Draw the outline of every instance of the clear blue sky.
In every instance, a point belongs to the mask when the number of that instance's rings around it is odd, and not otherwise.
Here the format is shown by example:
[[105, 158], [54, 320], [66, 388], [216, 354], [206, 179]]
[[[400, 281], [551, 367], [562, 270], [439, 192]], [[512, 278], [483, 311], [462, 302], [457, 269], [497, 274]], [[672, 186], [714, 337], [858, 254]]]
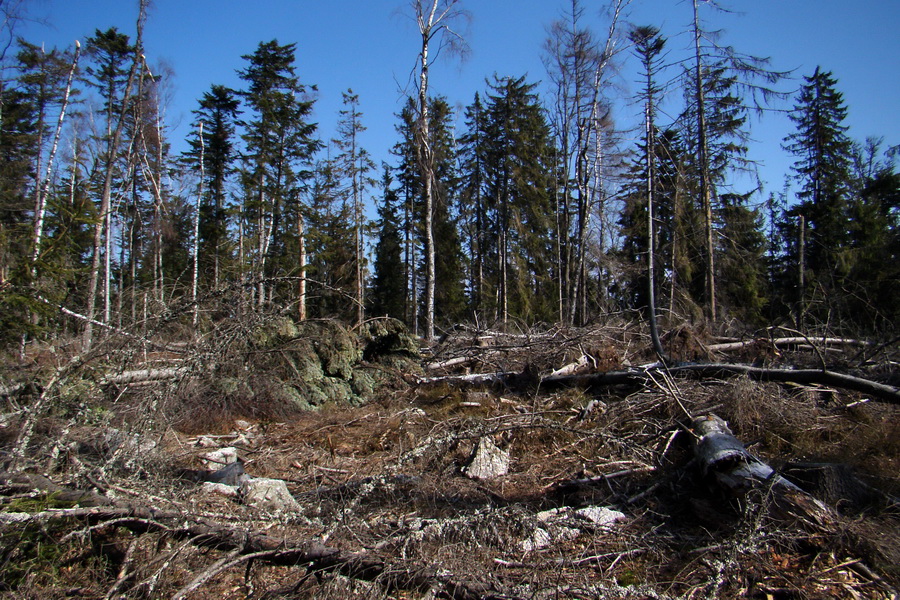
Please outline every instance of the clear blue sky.
[[[367, 131], [361, 141], [377, 161], [393, 161], [387, 150], [397, 141], [394, 129], [404, 90], [411, 91], [410, 78], [419, 44], [407, 0], [154, 0], [145, 31], [146, 57], [151, 66], [167, 62], [175, 73], [167, 119], [174, 148], [179, 151], [198, 98], [214, 83], [240, 87], [235, 71], [246, 66], [239, 56], [251, 53], [260, 42], [276, 38], [282, 43], [297, 42], [297, 72], [303, 84], [319, 86], [315, 115], [323, 140], [332, 137], [343, 90], [351, 88], [359, 95]], [[786, 89], [797, 89], [800, 76], [811, 74], [817, 64], [834, 73], [849, 110], [850, 136], [861, 141], [867, 136], [884, 136], [887, 145], [900, 144], [900, 103], [900, 0], [753, 0], [721, 0], [728, 7], [743, 13], [727, 14], [703, 11], [713, 29], [723, 29], [722, 42], [746, 53], [771, 57], [773, 69], [795, 70], [797, 80], [786, 83]], [[540, 55], [548, 24], [559, 17], [569, 0], [462, 0], [473, 17], [467, 36], [472, 54], [463, 64], [451, 56], [440, 56], [432, 75], [432, 89], [460, 107], [470, 103], [476, 91], [484, 91], [486, 77], [528, 75], [529, 81], [547, 81]], [[45, 18], [45, 23], [32, 23], [17, 32], [31, 42], [64, 47], [113, 25], [133, 37], [138, 0], [32, 0], [32, 16]], [[793, 127], [783, 114], [772, 113], [753, 121], [751, 157], [763, 162], [761, 173], [767, 190], [780, 190], [791, 160], [780, 148], [781, 140]], [[690, 0], [634, 0], [629, 10], [628, 22], [660, 27], [674, 53], [688, 47], [691, 40], [683, 34], [691, 20]], [[621, 126], [634, 124], [641, 108], [627, 101], [634, 82], [633, 67], [627, 64], [619, 77], [625, 98], [615, 100], [616, 119]], [[585, 0], [585, 21], [603, 39], [609, 23], [600, 12], [606, 1]]]

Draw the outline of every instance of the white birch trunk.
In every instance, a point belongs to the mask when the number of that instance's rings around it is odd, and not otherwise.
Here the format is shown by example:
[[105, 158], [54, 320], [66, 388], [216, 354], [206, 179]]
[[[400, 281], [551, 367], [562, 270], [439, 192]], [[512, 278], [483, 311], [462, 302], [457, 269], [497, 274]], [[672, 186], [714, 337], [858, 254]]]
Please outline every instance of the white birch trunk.
[[302, 214], [300, 214], [297, 221], [299, 245], [300, 277], [299, 286], [299, 312], [298, 317], [300, 321], [305, 321], [307, 317], [306, 297], [307, 293], [306, 271], [307, 259], [305, 239], [305, 228]]
[[419, 18], [419, 25], [422, 36], [421, 63], [419, 94], [420, 121], [419, 132], [419, 156], [425, 187], [425, 228], [426, 277], [425, 336], [428, 341], [433, 340], [434, 334], [435, 255], [433, 233], [433, 174], [432, 153], [430, 145], [429, 119], [427, 98], [428, 76], [428, 61], [429, 43], [439, 0], [434, 0], [427, 19]]
[[192, 323], [196, 329], [199, 318], [199, 308], [197, 303], [198, 289], [199, 253], [199, 230], [200, 212], [203, 192], [204, 172], [204, 158], [205, 148], [203, 134], [203, 123], [201, 119], [199, 126], [200, 154], [200, 175], [197, 198], [195, 205], [195, 211], [193, 227], [193, 262], [192, 285], [192, 296], [193, 314]]
[[43, 185], [37, 190], [34, 217], [33, 246], [31, 272], [32, 278], [36, 277], [36, 265], [41, 248], [46, 207], [46, 199], [49, 194], [51, 180], [52, 168], [58, 146], [71, 92], [72, 83], [80, 54], [80, 42], [75, 40], [75, 51], [68, 77], [55, 133], [48, 160]]

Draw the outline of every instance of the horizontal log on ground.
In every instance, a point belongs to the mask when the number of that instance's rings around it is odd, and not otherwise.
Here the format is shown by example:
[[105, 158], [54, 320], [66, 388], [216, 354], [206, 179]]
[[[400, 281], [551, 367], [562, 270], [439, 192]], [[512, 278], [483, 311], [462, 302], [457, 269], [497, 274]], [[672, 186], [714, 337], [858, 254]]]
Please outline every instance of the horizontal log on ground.
[[104, 384], [111, 384], [122, 385], [176, 379], [187, 374], [188, 370], [183, 367], [176, 368], [154, 368], [124, 371], [120, 373], [106, 376], [103, 381]]
[[849, 346], [860, 347], [873, 345], [869, 341], [850, 338], [845, 338], [827, 337], [823, 338], [811, 337], [783, 337], [773, 339], [763, 338], [741, 341], [726, 342], [709, 345], [707, 349], [711, 351], [727, 351], [741, 349], [758, 343], [774, 345], [776, 347], [792, 346], [796, 345], [807, 346], [811, 347], [816, 345], [829, 346]]
[[671, 366], [666, 369], [657, 367], [558, 377], [546, 377], [541, 382], [541, 387], [555, 387], [576, 386], [589, 388], [623, 384], [638, 385], [645, 383], [651, 374], [664, 371], [672, 375], [680, 375], [703, 378], [723, 378], [743, 375], [758, 381], [791, 382], [806, 384], [820, 384], [860, 392], [891, 403], [900, 404], [900, 388], [847, 374], [817, 369], [781, 369], [758, 367], [748, 365], [720, 363], [700, 363]]

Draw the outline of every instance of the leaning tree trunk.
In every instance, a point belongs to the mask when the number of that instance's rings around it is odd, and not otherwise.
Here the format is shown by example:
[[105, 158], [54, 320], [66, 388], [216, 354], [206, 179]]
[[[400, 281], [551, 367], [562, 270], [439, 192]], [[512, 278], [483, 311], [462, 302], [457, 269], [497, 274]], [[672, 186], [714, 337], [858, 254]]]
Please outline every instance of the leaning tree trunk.
[[75, 44], [75, 50], [67, 81], [56, 129], [49, 155], [43, 184], [37, 193], [34, 216], [33, 249], [31, 264], [31, 272], [32, 278], [36, 277], [36, 271], [37, 261], [40, 253], [43, 233], [43, 227], [46, 209], [46, 200], [49, 192], [53, 162], [56, 154], [67, 109], [73, 80], [80, 54], [81, 45], [76, 39]]
[[[139, 63], [143, 60], [142, 52], [143, 46], [142, 39], [146, 7], [148, 0], [141, 0], [139, 4], [139, 13], [137, 21], [137, 35], [135, 47], [135, 54], [124, 89], [122, 105], [115, 128], [114, 133], [108, 144], [108, 154], [101, 196], [100, 216], [94, 229], [92, 261], [88, 287], [87, 316], [92, 320], [95, 310], [100, 268], [100, 256], [106, 219], [110, 209], [111, 194], [114, 165], [113, 153], [118, 146], [125, 120], [125, 116], [129, 105], [128, 101], [137, 71]], [[85, 349], [90, 349], [93, 341], [92, 321], [88, 320], [83, 335], [83, 345]]]

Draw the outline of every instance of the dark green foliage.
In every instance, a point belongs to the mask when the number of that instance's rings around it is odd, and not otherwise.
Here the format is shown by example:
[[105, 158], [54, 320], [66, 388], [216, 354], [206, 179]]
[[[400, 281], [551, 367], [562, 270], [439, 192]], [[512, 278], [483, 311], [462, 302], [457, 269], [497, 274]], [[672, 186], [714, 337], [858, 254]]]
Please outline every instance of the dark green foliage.
[[8, 269], [15, 258], [27, 256], [25, 246], [16, 247], [8, 244], [26, 243], [27, 237], [22, 229], [29, 221], [25, 218], [32, 207], [25, 196], [34, 177], [33, 163], [36, 152], [37, 123], [34, 107], [26, 93], [14, 89], [2, 90], [3, 116], [3, 126], [0, 130], [0, 227], [2, 225], [3, 247], [7, 249], [0, 263], [0, 267]]
[[892, 162], [887, 162], [877, 167], [874, 173], [865, 174], [859, 179], [862, 189], [852, 200], [849, 207], [849, 243], [845, 253], [849, 267], [845, 285], [847, 307], [845, 320], [859, 329], [883, 332], [895, 332], [900, 318], [900, 309], [896, 301], [900, 294], [900, 209], [900, 175], [894, 169]]
[[307, 276], [312, 280], [309, 291], [309, 314], [313, 317], [335, 317], [351, 321], [356, 317], [356, 311], [353, 302], [355, 295], [355, 254], [353, 244], [353, 227], [352, 210], [345, 196], [340, 192], [333, 163], [329, 161], [323, 161], [317, 165], [312, 185], [310, 203], [304, 217], [308, 225], [307, 246], [309, 257]]
[[719, 295], [727, 316], [735, 317], [748, 326], [760, 326], [764, 324], [763, 313], [767, 300], [767, 292], [765, 263], [766, 239], [762, 232], [763, 223], [760, 213], [748, 206], [746, 197], [728, 194], [720, 197], [721, 204], [719, 217], [723, 225], [719, 231], [720, 257], [717, 267], [719, 275]]
[[352, 265], [355, 272], [354, 280], [355, 286], [354, 296], [357, 307], [357, 323], [361, 324], [364, 319], [366, 267], [365, 240], [369, 230], [369, 225], [364, 213], [364, 196], [368, 188], [376, 182], [368, 175], [375, 167], [367, 150], [361, 146], [361, 134], [367, 129], [362, 122], [362, 114], [359, 109], [359, 97], [350, 90], [343, 93], [343, 101], [345, 108], [341, 110], [337, 128], [338, 137], [333, 142], [338, 153], [334, 160], [340, 181], [339, 189], [349, 206], [351, 219], [351, 237], [345, 241], [352, 244], [354, 254]]
[[104, 110], [109, 114], [117, 109], [116, 100], [126, 84], [128, 70], [126, 65], [135, 48], [129, 42], [129, 38], [126, 34], [120, 33], [115, 26], [105, 31], [95, 30], [94, 36], [88, 38], [86, 54], [92, 59], [94, 65], [87, 68], [86, 72], [89, 77], [89, 84], [99, 89], [104, 102]]
[[459, 141], [459, 146], [461, 169], [461, 182], [459, 196], [460, 230], [466, 249], [469, 269], [467, 276], [469, 305], [474, 315], [481, 315], [489, 293], [485, 272], [490, 254], [489, 249], [493, 241], [488, 229], [488, 204], [485, 175], [488, 146], [486, 126], [486, 114], [479, 94], [476, 92], [473, 103], [465, 109], [465, 121], [466, 129]]
[[[243, 216], [247, 236], [251, 241], [251, 271], [256, 278], [297, 274], [296, 246], [296, 224], [300, 216], [299, 196], [305, 181], [312, 175], [307, 170], [320, 143], [315, 136], [317, 125], [309, 121], [315, 100], [306, 99], [307, 90], [295, 74], [295, 44], [282, 45], [273, 40], [261, 43], [253, 54], [243, 56], [249, 65], [238, 73], [248, 86], [241, 92], [248, 109], [248, 118], [244, 123], [245, 156], [247, 167], [243, 174], [244, 199]], [[261, 306], [272, 293], [261, 284], [258, 289], [257, 303]], [[292, 292], [292, 287], [281, 286], [279, 293], [283, 302]]]
[[436, 181], [433, 206], [433, 229], [436, 259], [435, 264], [435, 324], [440, 325], [452, 325], [465, 319], [466, 301], [463, 281], [464, 273], [462, 251], [459, 236], [457, 202], [459, 179], [457, 167], [453, 134], [453, 112], [445, 98], [436, 98], [431, 101], [429, 110], [431, 143]]
[[392, 179], [389, 168], [385, 164], [382, 180], [382, 198], [378, 207], [377, 238], [375, 247], [374, 274], [371, 292], [369, 294], [369, 313], [375, 316], [388, 316], [398, 319], [403, 319], [405, 310], [406, 285], [403, 266], [401, 224], [398, 212], [399, 197], [396, 189], [392, 188]]
[[511, 316], [530, 322], [553, 319], [556, 312], [557, 282], [553, 267], [555, 229], [554, 216], [554, 165], [550, 130], [535, 90], [536, 84], [525, 83], [525, 78], [495, 77], [485, 107], [485, 150], [484, 169], [487, 224], [481, 239], [494, 238], [493, 247], [484, 248], [484, 278], [497, 293], [491, 299], [485, 298], [485, 310], [493, 312], [493, 317], [505, 321]]
[[847, 114], [842, 95], [836, 88], [837, 83], [831, 74], [817, 67], [813, 74], [805, 79], [790, 117], [798, 129], [785, 139], [785, 149], [798, 158], [792, 168], [801, 187], [796, 194], [800, 202], [794, 212], [805, 217], [808, 230], [806, 261], [807, 267], [819, 283], [829, 288], [839, 287], [839, 281], [830, 278], [833, 273], [846, 274], [847, 266], [841, 259], [841, 254], [848, 242], [847, 218], [850, 175], [851, 143], [846, 134], [847, 127], [843, 122]]
[[[442, 324], [455, 322], [462, 318], [466, 311], [463, 258], [459, 236], [459, 222], [457, 198], [459, 185], [452, 129], [454, 114], [444, 98], [436, 98], [429, 101], [429, 131], [435, 178], [433, 190], [432, 217], [436, 258], [435, 265], [435, 323]], [[400, 198], [403, 203], [402, 220], [404, 251], [404, 261], [410, 283], [407, 317], [412, 324], [412, 302], [424, 307], [425, 256], [425, 233], [424, 229], [425, 189], [415, 150], [414, 128], [415, 108], [410, 100], [401, 112], [398, 128], [401, 139], [392, 152], [401, 160], [397, 170]]]
[[[881, 331], [885, 323], [895, 324], [896, 308], [884, 300], [896, 292], [896, 246], [890, 247], [896, 232], [896, 180], [891, 159], [877, 166], [877, 144], [872, 140], [866, 149], [856, 148], [846, 134], [847, 128], [844, 122], [848, 112], [832, 74], [817, 67], [813, 74], [805, 78], [790, 116], [797, 130], [786, 138], [784, 148], [796, 157], [793, 169], [800, 186], [796, 194], [798, 203], [786, 210], [780, 227], [787, 242], [783, 269], [796, 292], [788, 297], [796, 306], [795, 315], [803, 324], [807, 318], [840, 323], [852, 332], [862, 330]], [[801, 256], [804, 270], [800, 274]]]
[[[185, 156], [187, 164], [198, 173], [202, 162], [204, 179], [202, 183], [203, 193], [199, 216], [200, 258], [201, 279], [217, 286], [221, 269], [230, 258], [226, 187], [234, 168], [233, 164], [236, 158], [235, 137], [236, 120], [240, 113], [239, 102], [234, 91], [224, 86], [214, 84], [200, 99], [198, 108], [194, 112], [195, 118], [193, 132], [189, 139], [190, 149]], [[203, 133], [202, 144], [199, 136], [201, 123]]]

